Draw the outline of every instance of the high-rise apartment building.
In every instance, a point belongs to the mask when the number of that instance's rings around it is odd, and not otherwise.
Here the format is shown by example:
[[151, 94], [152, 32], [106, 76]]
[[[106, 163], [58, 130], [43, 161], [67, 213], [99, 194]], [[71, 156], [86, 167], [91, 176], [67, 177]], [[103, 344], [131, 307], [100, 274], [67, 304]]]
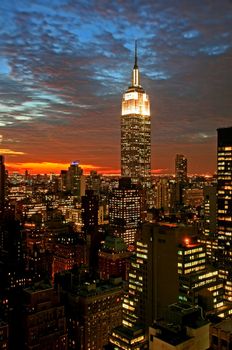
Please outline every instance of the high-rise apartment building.
[[176, 198], [176, 208], [179, 208], [180, 205], [183, 205], [184, 201], [184, 189], [186, 185], [187, 181], [187, 159], [184, 155], [180, 154], [177, 154], [175, 160], [175, 168], [176, 188], [175, 192]]
[[123, 318], [123, 326], [130, 327], [137, 323], [141, 323], [147, 326], [151, 325], [154, 320], [162, 317], [169, 304], [176, 302], [178, 294], [177, 254], [177, 248], [176, 237], [179, 229], [177, 225], [173, 224], [162, 225], [148, 224], [143, 224], [141, 239], [136, 242], [136, 251], [134, 259], [131, 263], [131, 267], [129, 271], [129, 288], [128, 293], [124, 298], [123, 307], [124, 311]]
[[0, 216], [4, 209], [5, 199], [5, 171], [4, 158], [1, 154], [0, 157]]
[[90, 234], [98, 227], [98, 214], [99, 200], [97, 195], [95, 195], [93, 190], [86, 190], [86, 193], [84, 197], [83, 195], [81, 199], [82, 209], [82, 220], [83, 230], [85, 234], [85, 235]]
[[128, 280], [128, 291], [125, 295], [123, 301], [123, 317], [122, 326], [115, 328], [110, 337], [110, 343], [116, 345], [120, 349], [146, 349], [146, 342], [145, 329], [153, 324], [153, 321], [163, 317], [169, 304], [176, 302], [178, 297], [178, 283], [177, 260], [177, 242], [179, 235], [182, 235], [186, 228], [178, 226], [174, 224], [166, 224], [160, 225], [147, 223], [143, 225], [141, 239], [136, 242], [135, 255], [132, 257]]
[[217, 191], [216, 186], [204, 186], [203, 191], [204, 198], [203, 207], [204, 213], [203, 230], [203, 234], [202, 236], [199, 240], [199, 242], [204, 243], [206, 247], [206, 253], [208, 258], [211, 262], [215, 260], [216, 256], [215, 255], [217, 248], [216, 229], [217, 207], [216, 193]]
[[223, 265], [231, 265], [232, 259], [232, 127], [226, 128], [218, 129], [218, 141], [217, 164], [218, 177], [217, 198], [217, 214], [218, 236], [218, 241], [219, 259]]
[[126, 244], [130, 244], [134, 242], [137, 236], [139, 226], [141, 222], [141, 207], [142, 199], [141, 190], [136, 187], [136, 185], [131, 185], [130, 179], [122, 178], [119, 183], [119, 188], [113, 190], [109, 198], [109, 222], [111, 226], [114, 230], [114, 235], [123, 239]]
[[135, 61], [132, 76], [131, 84], [123, 95], [122, 104], [121, 127], [121, 175], [127, 177], [131, 177], [133, 183], [141, 183], [144, 188], [150, 188], [151, 162], [151, 129], [150, 106], [149, 97], [140, 84], [140, 76], [137, 61], [137, 47], [135, 47]]
[[218, 141], [217, 164], [218, 185], [217, 186], [217, 220], [218, 262], [220, 270], [220, 276], [225, 280], [225, 300], [231, 304], [232, 300], [232, 127], [218, 129]]

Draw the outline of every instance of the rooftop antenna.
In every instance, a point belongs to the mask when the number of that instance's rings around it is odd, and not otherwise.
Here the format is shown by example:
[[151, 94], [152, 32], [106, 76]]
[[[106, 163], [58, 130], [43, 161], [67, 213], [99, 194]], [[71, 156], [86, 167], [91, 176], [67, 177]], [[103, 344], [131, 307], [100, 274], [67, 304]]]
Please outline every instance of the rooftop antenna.
[[135, 58], [134, 69], [138, 69], [137, 60], [137, 40], [135, 40]]

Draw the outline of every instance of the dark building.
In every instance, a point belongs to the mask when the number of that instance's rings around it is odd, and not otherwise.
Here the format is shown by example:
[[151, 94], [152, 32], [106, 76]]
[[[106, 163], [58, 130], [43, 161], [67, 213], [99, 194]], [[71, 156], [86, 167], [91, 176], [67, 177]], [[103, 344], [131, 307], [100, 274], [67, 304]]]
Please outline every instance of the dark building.
[[174, 224], [159, 225], [153, 224], [143, 224], [141, 239], [136, 242], [135, 256], [131, 263], [131, 267], [129, 271], [129, 289], [124, 298], [123, 307], [124, 311], [123, 318], [123, 325], [130, 327], [137, 323], [141, 323], [147, 326], [151, 325], [155, 319], [162, 317], [169, 304], [177, 301], [178, 295], [177, 251], [177, 238], [180, 228]]
[[99, 196], [100, 195], [101, 181], [101, 175], [97, 173], [96, 169], [89, 172], [91, 173], [87, 179], [87, 187], [89, 190], [93, 190], [95, 195]]
[[215, 324], [211, 324], [210, 327], [210, 349], [215, 350], [221, 350], [228, 349], [228, 350], [232, 349], [232, 318], [224, 320], [222, 322]]
[[0, 350], [8, 350], [9, 348], [9, 341], [8, 343], [9, 337], [9, 333], [8, 324], [0, 320]]
[[64, 312], [64, 308], [61, 304], [57, 293], [51, 286], [44, 283], [39, 283], [30, 288], [24, 290], [24, 302], [21, 322], [22, 330], [21, 334], [22, 338], [22, 348], [26, 350], [67, 350], [68, 344], [66, 324], [66, 320]]
[[169, 306], [165, 319], [155, 322], [153, 327], [149, 327], [149, 350], [161, 350], [176, 349], [182, 350], [186, 349], [197, 350], [204, 350], [209, 349], [209, 323], [203, 317], [200, 308], [189, 305], [185, 303], [177, 303]]
[[217, 190], [216, 186], [205, 186], [203, 189], [204, 200], [203, 205], [204, 214], [203, 231], [203, 236], [201, 242], [205, 244], [206, 246], [206, 251], [209, 261], [213, 262], [215, 259], [215, 254], [217, 247], [216, 237], [217, 223]]
[[180, 154], [178, 154], [176, 155], [175, 164], [175, 174], [177, 182], [186, 182], [187, 180], [187, 159], [184, 155]]
[[65, 304], [68, 323], [69, 345], [69, 349], [82, 350], [97, 350], [101, 349], [108, 344], [110, 334], [113, 328], [121, 324], [122, 320], [122, 301], [123, 297], [122, 280], [119, 278], [106, 281], [96, 282], [93, 281], [83, 282], [80, 277], [76, 279], [74, 274], [71, 279], [71, 283], [67, 282], [67, 272], [66, 274], [66, 281], [62, 283], [62, 277], [58, 283], [61, 293], [65, 299]]
[[87, 235], [92, 233], [98, 226], [98, 213], [99, 203], [98, 196], [94, 194], [94, 190], [86, 190], [85, 196], [82, 196], [81, 205], [82, 203], [82, 220], [83, 230], [86, 236]]
[[75, 233], [68, 233], [64, 235], [60, 235], [57, 239], [52, 252], [53, 256], [52, 277], [53, 279], [55, 274], [66, 270], [71, 270], [75, 266], [82, 266], [80, 265], [88, 266], [88, 254], [86, 242]]
[[5, 171], [4, 158], [1, 154], [0, 156], [0, 220], [1, 218], [4, 210], [5, 202], [5, 176], [6, 178]]
[[180, 205], [183, 205], [184, 199], [184, 190], [186, 186], [187, 180], [187, 159], [184, 155], [180, 154], [178, 154], [176, 155], [175, 164], [175, 170], [176, 184], [176, 188], [175, 192], [176, 196], [176, 209], [178, 209]]
[[114, 277], [122, 277], [123, 281], [128, 279], [128, 273], [130, 262], [131, 252], [128, 252], [127, 247], [122, 238], [107, 236], [103, 245], [100, 249], [98, 253], [98, 258], [99, 272], [100, 278], [105, 280]]

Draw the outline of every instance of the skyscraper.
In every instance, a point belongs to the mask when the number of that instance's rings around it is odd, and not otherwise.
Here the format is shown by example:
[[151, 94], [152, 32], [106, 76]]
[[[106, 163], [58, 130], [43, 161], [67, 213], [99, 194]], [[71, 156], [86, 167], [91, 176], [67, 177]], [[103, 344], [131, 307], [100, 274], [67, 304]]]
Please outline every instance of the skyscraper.
[[176, 155], [175, 164], [175, 173], [177, 182], [186, 182], [187, 180], [187, 159], [184, 155], [180, 154], [178, 154]]
[[77, 161], [75, 161], [70, 164], [70, 166], [67, 172], [67, 177], [66, 181], [67, 181], [66, 185], [66, 189], [71, 192], [72, 195], [76, 195], [80, 201], [81, 197], [85, 194], [85, 177], [83, 174], [83, 169], [79, 166], [79, 162]]
[[218, 249], [218, 260], [220, 271], [220, 275], [225, 279], [225, 300], [231, 302], [232, 302], [232, 226], [232, 126], [231, 127], [218, 129], [217, 166], [218, 185], [217, 186], [217, 227]]
[[124, 242], [129, 245], [135, 241], [137, 237], [139, 228], [142, 220], [142, 197], [141, 190], [134, 185], [132, 185], [130, 179], [122, 178], [119, 182], [119, 188], [113, 190], [109, 198], [109, 222], [111, 226], [114, 230], [114, 235], [117, 237], [123, 238]]
[[135, 45], [135, 61], [132, 76], [131, 84], [123, 95], [122, 104], [121, 127], [121, 175], [125, 177], [131, 177], [133, 183], [141, 183], [144, 188], [150, 188], [151, 160], [151, 130], [150, 107], [149, 97], [140, 84], [140, 78], [137, 60], [137, 45]]
[[1, 154], [0, 156], [0, 214], [2, 213], [4, 209], [5, 197], [5, 171], [4, 158]]
[[183, 204], [184, 188], [186, 184], [187, 180], [187, 159], [184, 155], [180, 154], [177, 154], [175, 160], [175, 170], [176, 184], [176, 188], [175, 192], [176, 196], [176, 203], [177, 207], [178, 207]]
[[223, 264], [230, 265], [232, 260], [232, 127], [224, 128], [218, 129], [218, 142], [217, 165], [218, 177], [217, 200], [217, 213], [218, 235], [218, 246], [220, 253], [220, 259]]

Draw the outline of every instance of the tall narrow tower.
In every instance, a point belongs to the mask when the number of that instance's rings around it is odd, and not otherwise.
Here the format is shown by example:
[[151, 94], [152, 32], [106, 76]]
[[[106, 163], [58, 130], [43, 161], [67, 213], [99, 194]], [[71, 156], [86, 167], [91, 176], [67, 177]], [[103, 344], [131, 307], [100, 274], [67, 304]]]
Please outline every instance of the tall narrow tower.
[[5, 196], [5, 171], [4, 158], [1, 154], [0, 156], [0, 217], [4, 210]]
[[[227, 128], [221, 128], [217, 130], [218, 134], [217, 171], [218, 178], [217, 193], [217, 216], [218, 238], [218, 245], [219, 259], [223, 265], [227, 265], [231, 267], [232, 257], [232, 126]], [[231, 302], [232, 300], [232, 289], [231, 291]], [[231, 276], [232, 279], [232, 273]]]
[[150, 106], [149, 97], [140, 84], [140, 78], [137, 60], [137, 45], [135, 42], [135, 58], [134, 67], [132, 73], [132, 80], [131, 84], [123, 95], [122, 104], [121, 129], [121, 175], [124, 177], [130, 177], [133, 183], [140, 183], [145, 188], [150, 188], [151, 162], [151, 129]]

